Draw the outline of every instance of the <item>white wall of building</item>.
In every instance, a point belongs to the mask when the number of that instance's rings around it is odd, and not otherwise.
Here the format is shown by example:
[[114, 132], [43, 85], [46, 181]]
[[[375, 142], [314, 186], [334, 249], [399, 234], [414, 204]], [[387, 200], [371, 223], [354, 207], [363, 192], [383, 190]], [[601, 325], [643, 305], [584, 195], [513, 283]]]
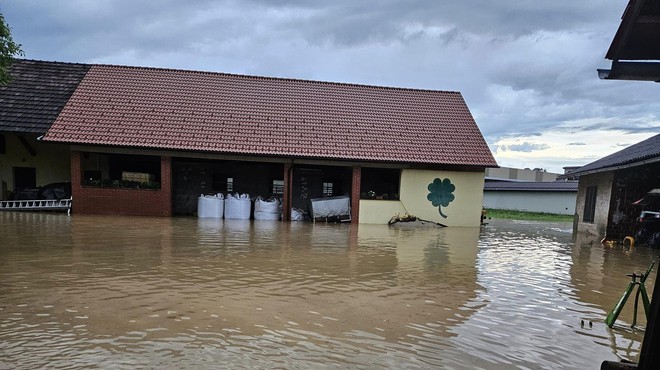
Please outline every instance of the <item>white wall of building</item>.
[[573, 215], [575, 212], [577, 192], [562, 192], [506, 191], [484, 191], [484, 207], [488, 208], [510, 210], [559, 214]]

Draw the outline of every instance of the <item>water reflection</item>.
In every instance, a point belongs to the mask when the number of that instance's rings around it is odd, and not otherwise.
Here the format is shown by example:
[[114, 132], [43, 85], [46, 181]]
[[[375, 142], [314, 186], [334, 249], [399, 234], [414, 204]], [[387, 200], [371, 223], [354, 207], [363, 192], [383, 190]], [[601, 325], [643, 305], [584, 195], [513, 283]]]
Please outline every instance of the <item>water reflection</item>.
[[[0, 368], [178, 367], [182, 368], [273, 368], [345, 367], [358, 368], [596, 368], [603, 359], [636, 358], [643, 333], [619, 326], [610, 331], [601, 321], [627, 283], [626, 273], [645, 268], [652, 254], [639, 249], [626, 253], [580, 242], [571, 243], [570, 225], [494, 222], [484, 228], [400, 228], [370, 225], [284, 223], [279, 222], [182, 218], [129, 218], [29, 213], [0, 213]], [[593, 327], [580, 327], [580, 320], [594, 321]], [[621, 319], [631, 318], [625, 310]]]

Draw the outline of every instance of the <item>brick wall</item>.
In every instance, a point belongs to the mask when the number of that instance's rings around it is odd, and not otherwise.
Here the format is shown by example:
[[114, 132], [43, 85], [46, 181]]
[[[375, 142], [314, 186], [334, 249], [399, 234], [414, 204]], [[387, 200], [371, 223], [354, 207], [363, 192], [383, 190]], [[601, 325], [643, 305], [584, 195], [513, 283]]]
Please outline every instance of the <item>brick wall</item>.
[[351, 222], [355, 224], [359, 224], [359, 211], [360, 199], [361, 177], [361, 167], [355, 165], [352, 169], [352, 181], [351, 204]]
[[71, 161], [72, 197], [72, 213], [77, 214], [97, 214], [143, 216], [168, 216], [172, 215], [171, 176], [171, 157], [161, 157], [161, 189], [157, 190], [123, 189], [86, 187], [81, 186], [81, 153], [73, 151]]

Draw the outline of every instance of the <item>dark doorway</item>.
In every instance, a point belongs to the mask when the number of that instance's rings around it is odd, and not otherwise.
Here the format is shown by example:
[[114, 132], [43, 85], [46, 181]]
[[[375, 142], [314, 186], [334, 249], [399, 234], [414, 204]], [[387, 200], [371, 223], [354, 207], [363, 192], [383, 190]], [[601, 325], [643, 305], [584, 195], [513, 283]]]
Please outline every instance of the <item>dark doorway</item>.
[[14, 167], [14, 190], [32, 189], [36, 188], [36, 169], [31, 167]]

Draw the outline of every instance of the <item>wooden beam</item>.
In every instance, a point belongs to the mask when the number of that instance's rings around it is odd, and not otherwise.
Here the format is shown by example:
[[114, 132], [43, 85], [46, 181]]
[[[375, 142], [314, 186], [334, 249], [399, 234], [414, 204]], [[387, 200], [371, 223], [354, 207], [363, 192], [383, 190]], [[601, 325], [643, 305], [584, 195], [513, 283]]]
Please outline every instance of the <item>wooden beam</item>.
[[36, 151], [30, 144], [25, 137], [21, 136], [22, 135], [17, 135], [18, 138], [22, 145], [23, 145], [32, 157], [36, 156]]

